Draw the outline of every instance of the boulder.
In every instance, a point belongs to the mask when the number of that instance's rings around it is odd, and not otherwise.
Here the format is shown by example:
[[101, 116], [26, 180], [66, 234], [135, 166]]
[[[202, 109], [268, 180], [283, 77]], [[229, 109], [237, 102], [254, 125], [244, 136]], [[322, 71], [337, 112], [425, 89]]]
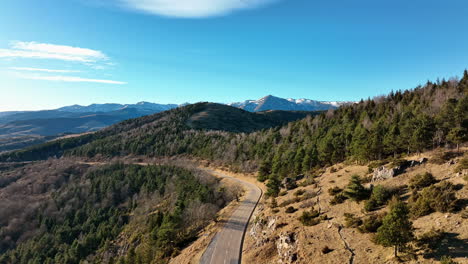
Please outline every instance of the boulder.
[[395, 175], [396, 177], [396, 172], [395, 168], [392, 168], [388, 169], [384, 166], [381, 166], [381, 167], [374, 169], [372, 180], [373, 182], [383, 180], [389, 179], [394, 177]]
[[396, 166], [392, 168], [387, 168], [384, 166], [379, 167], [375, 169], [374, 170], [373, 174], [372, 181], [377, 181], [389, 179], [399, 175], [403, 173], [409, 168], [424, 164], [429, 160], [426, 158], [422, 158], [418, 160], [409, 160], [401, 162], [399, 166]]

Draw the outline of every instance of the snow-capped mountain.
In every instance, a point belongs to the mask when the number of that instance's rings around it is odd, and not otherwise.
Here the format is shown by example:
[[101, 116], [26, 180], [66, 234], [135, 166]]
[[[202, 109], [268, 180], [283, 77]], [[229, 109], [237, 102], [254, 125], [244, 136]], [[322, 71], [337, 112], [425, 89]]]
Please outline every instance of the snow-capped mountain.
[[92, 104], [88, 106], [84, 106], [78, 105], [67, 106], [57, 109], [59, 111], [66, 112], [81, 113], [85, 113], [106, 112], [117, 111], [130, 108], [139, 110], [155, 112], [160, 112], [172, 109], [179, 106], [175, 104], [160, 104], [145, 102], [140, 102], [136, 104], [114, 104], [110, 103], [106, 104]]
[[271, 110], [299, 111], [317, 111], [322, 110], [335, 109], [343, 105], [349, 104], [353, 102], [338, 102], [334, 101], [332, 102], [311, 100], [309, 99], [285, 99], [269, 95], [257, 100], [247, 100], [243, 102], [232, 103], [228, 104], [228, 105], [246, 110], [252, 112], [257, 112]]

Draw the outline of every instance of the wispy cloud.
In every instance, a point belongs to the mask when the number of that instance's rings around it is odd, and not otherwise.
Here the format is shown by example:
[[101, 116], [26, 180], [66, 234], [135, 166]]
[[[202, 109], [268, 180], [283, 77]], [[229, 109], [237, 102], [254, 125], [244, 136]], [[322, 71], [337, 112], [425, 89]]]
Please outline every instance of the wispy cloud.
[[198, 18], [217, 16], [227, 14], [238, 10], [256, 8], [276, 1], [278, 0], [118, 0], [126, 7], [145, 12], [158, 15], [173, 17]]
[[[94, 69], [104, 70], [115, 65], [106, 54], [100, 51], [86, 48], [35, 42], [11, 42], [9, 49], [0, 49], [0, 58], [13, 59], [22, 58], [29, 59], [50, 60], [50, 59], [63, 61], [61, 63], [68, 68], [71, 62], [78, 62], [87, 67]], [[7, 68], [15, 77], [23, 79], [63, 82], [80, 82], [123, 85], [128, 83], [120, 81], [92, 78], [85, 78], [77, 76], [67, 76], [68, 73], [82, 72], [78, 70], [52, 69], [47, 68], [27, 67], [11, 67]], [[65, 75], [45, 75], [41, 73], [59, 74], [60, 73]]]
[[42, 59], [51, 59], [67, 61], [72, 61], [86, 63], [93, 63], [101, 61], [107, 61], [108, 57], [103, 53], [101, 51], [77, 47], [44, 43], [30, 42], [12, 42], [9, 49], [0, 49], [0, 58], [19, 58]]
[[39, 68], [21, 67], [11, 67], [7, 68], [10, 70], [21, 71], [26, 71], [39, 72], [58, 73], [74, 73], [79, 72], [81, 71], [73, 70], [63, 70], [47, 69]]
[[93, 79], [79, 77], [73, 76], [53, 76], [43, 75], [31, 74], [33, 75], [25, 74], [18, 74], [17, 76], [20, 78], [24, 79], [37, 80], [56, 81], [61, 82], [80, 82], [95, 83], [110, 84], [114, 84], [123, 85], [128, 84], [125, 82], [117, 81], [113, 80]]

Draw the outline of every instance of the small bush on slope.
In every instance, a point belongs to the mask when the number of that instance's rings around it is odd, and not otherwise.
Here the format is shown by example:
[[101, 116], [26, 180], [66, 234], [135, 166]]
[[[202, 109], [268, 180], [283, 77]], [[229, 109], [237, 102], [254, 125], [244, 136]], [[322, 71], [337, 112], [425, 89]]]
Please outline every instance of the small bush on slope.
[[415, 217], [420, 217], [431, 213], [436, 211], [439, 212], [451, 212], [455, 210], [457, 201], [454, 185], [448, 182], [443, 182], [437, 185], [433, 185], [429, 187], [424, 188], [421, 192], [414, 194], [411, 199], [413, 202], [411, 205], [411, 214]]
[[392, 196], [395, 192], [396, 191], [385, 187], [381, 185], [376, 185], [372, 190], [371, 194], [370, 199], [366, 201], [364, 207], [366, 211], [373, 211], [382, 206], [387, 204], [388, 201]]
[[306, 226], [310, 226], [317, 225], [321, 220], [322, 219], [318, 218], [320, 214], [319, 212], [312, 208], [310, 211], [304, 211], [302, 215], [299, 217], [299, 221], [304, 225]]
[[419, 190], [425, 187], [427, 187], [437, 182], [436, 180], [431, 173], [427, 172], [423, 174], [418, 174], [416, 175], [410, 180], [409, 187], [414, 190], [414, 189]]

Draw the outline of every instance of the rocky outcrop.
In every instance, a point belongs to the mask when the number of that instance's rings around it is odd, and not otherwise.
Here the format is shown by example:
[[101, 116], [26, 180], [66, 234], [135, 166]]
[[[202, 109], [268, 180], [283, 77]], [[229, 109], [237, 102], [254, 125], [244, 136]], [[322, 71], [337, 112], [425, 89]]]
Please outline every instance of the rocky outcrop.
[[396, 172], [395, 168], [392, 168], [388, 169], [384, 166], [382, 166], [375, 169], [374, 170], [372, 180], [373, 182], [392, 178], [395, 176], [396, 176]]
[[277, 227], [278, 217], [275, 216], [271, 217], [264, 218], [264, 216], [263, 215], [259, 215], [254, 218], [255, 219], [249, 232], [249, 234], [253, 239], [255, 242], [255, 246], [258, 247], [263, 245], [270, 241], [272, 237], [273, 232], [275, 231]]
[[282, 233], [279, 237], [276, 242], [277, 251], [280, 259], [279, 263], [285, 264], [289, 264], [294, 263], [297, 259], [298, 258], [297, 251], [297, 235], [294, 233]]
[[373, 174], [372, 181], [377, 181], [389, 179], [399, 175], [400, 174], [404, 173], [406, 169], [420, 165], [421, 165], [427, 162], [427, 158], [422, 158], [418, 160], [408, 160], [403, 162], [398, 166], [396, 166], [392, 168], [388, 168], [384, 166], [379, 167], [375, 169], [374, 170]]

